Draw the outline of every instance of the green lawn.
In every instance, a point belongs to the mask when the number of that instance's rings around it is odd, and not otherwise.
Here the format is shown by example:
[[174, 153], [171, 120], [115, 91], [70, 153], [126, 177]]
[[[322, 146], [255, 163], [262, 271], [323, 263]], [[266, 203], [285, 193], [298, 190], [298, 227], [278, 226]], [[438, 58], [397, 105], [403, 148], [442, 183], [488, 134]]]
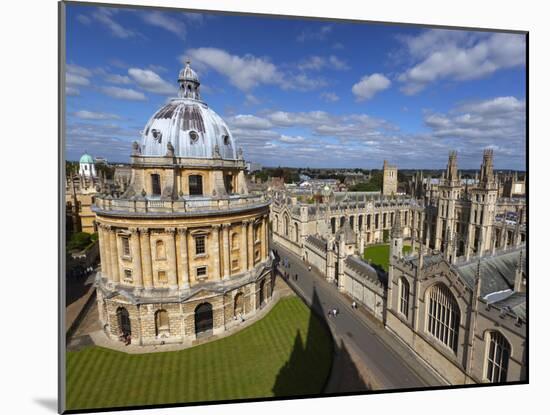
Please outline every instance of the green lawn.
[[[389, 244], [381, 244], [367, 247], [364, 252], [364, 258], [368, 260], [370, 263], [381, 266], [385, 271], [388, 271], [389, 261]], [[403, 246], [403, 253], [409, 253], [411, 250], [411, 246]]]
[[234, 399], [320, 393], [329, 373], [332, 357], [332, 342], [329, 334], [306, 305], [297, 296], [283, 299], [261, 320], [231, 336], [181, 351], [132, 355], [98, 347], [90, 347], [77, 352], [67, 352], [67, 409], [77, 409]]

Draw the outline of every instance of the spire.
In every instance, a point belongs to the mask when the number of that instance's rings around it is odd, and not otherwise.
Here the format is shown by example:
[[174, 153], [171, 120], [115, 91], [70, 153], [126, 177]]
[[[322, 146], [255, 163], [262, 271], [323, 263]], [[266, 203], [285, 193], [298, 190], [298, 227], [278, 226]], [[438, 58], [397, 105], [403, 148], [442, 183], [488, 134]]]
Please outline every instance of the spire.
[[403, 237], [402, 233], [401, 222], [401, 211], [397, 210], [395, 215], [394, 222], [391, 229], [391, 237], [394, 238], [401, 238]]

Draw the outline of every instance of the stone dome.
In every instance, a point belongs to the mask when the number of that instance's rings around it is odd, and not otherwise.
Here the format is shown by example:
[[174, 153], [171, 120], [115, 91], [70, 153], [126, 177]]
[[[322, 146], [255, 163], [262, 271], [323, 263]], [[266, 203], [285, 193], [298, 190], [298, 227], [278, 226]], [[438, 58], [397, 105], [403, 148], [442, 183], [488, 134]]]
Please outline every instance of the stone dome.
[[208, 158], [237, 159], [236, 145], [232, 135], [223, 119], [204, 102], [200, 99], [199, 88], [200, 84], [197, 74], [190, 67], [189, 61], [186, 67], [180, 71], [178, 79], [180, 85], [178, 97], [171, 99], [169, 103], [160, 108], [151, 118], [146, 125], [142, 133], [141, 144], [141, 156], [165, 156], [168, 151], [168, 142], [174, 147], [174, 156], [188, 158]]

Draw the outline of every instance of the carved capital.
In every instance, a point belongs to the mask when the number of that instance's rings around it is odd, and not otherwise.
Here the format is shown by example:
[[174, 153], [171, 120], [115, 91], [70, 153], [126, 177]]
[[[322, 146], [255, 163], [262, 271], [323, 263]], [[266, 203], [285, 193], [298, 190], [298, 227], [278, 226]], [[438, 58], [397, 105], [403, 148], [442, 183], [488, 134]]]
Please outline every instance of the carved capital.
[[177, 229], [177, 233], [183, 235], [185, 235], [187, 232], [187, 227], [180, 227], [178, 228]]
[[231, 223], [223, 223], [222, 226], [222, 228], [226, 230], [230, 228], [231, 227]]
[[138, 227], [138, 231], [142, 234], [147, 234], [149, 233], [149, 229], [147, 228], [140, 227], [139, 229]]
[[165, 228], [165, 232], [169, 234], [174, 234], [176, 232], [176, 228], [171, 227], [169, 228]]
[[133, 235], [138, 233], [139, 229], [135, 227], [131, 227], [127, 229], [129, 230], [128, 231], [132, 234], [133, 234]]
[[219, 231], [219, 230], [221, 226], [220, 224], [212, 224], [211, 226], [213, 230]]

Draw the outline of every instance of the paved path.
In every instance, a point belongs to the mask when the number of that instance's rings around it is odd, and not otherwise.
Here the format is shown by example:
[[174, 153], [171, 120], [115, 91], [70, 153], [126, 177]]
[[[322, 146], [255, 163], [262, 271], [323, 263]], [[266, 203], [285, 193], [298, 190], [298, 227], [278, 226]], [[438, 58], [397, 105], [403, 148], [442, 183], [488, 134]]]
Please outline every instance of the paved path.
[[279, 245], [273, 244], [281, 258], [287, 257], [291, 268], [283, 268], [281, 264], [278, 269], [289, 273], [291, 277], [298, 273], [298, 279], [289, 278], [289, 283], [291, 287], [311, 304], [315, 292], [318, 305], [314, 305], [323, 316], [327, 316], [329, 310], [335, 307], [339, 309], [339, 313], [336, 317], [325, 317], [338, 344], [343, 343], [348, 350], [363, 363], [363, 368], [359, 367], [359, 371], [369, 373], [369, 388], [378, 389], [410, 388], [441, 385], [442, 383], [414, 354], [384, 329], [380, 323], [371, 320], [367, 314], [351, 308], [351, 301], [338, 291], [336, 286], [327, 282], [324, 276], [314, 270], [309, 271], [303, 261], [294, 254]]

